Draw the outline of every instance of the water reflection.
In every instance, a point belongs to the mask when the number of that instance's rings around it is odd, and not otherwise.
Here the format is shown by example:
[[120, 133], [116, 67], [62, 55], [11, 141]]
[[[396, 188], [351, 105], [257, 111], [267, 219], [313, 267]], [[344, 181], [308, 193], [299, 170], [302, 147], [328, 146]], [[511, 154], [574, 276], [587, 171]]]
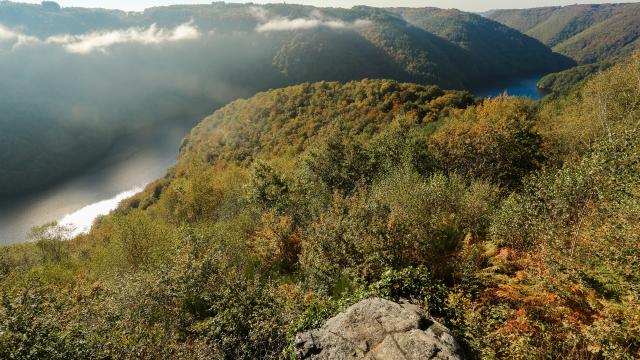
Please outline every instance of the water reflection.
[[0, 243], [12, 243], [24, 241], [31, 228], [52, 221], [72, 222], [77, 225], [77, 231], [83, 231], [98, 214], [102, 214], [116, 206], [118, 201], [139, 191], [141, 186], [162, 176], [169, 167], [173, 165], [182, 139], [197, 121], [188, 121], [180, 124], [170, 124], [142, 130], [120, 140], [113, 148], [107, 157], [79, 176], [45, 191], [8, 201], [0, 202]]
[[115, 209], [121, 201], [130, 197], [143, 190], [145, 186], [139, 186], [121, 193], [110, 199], [104, 200], [88, 205], [77, 211], [63, 217], [58, 223], [58, 225], [66, 229], [71, 229], [68, 235], [71, 238], [81, 234], [89, 232], [93, 224], [94, 220], [100, 216], [108, 214]]
[[538, 100], [545, 96], [545, 93], [538, 89], [537, 84], [542, 76], [537, 76], [528, 78], [511, 81], [503, 84], [499, 84], [490, 88], [480, 89], [472, 91], [477, 97], [497, 97], [505, 92], [509, 95], [514, 96], [525, 96], [533, 99]]
[[[53, 221], [58, 221], [76, 227], [75, 233], [86, 231], [96, 216], [106, 214], [116, 206], [119, 201], [139, 191], [142, 185], [161, 177], [174, 162], [181, 140], [198, 121], [193, 120], [178, 124], [166, 125], [144, 130], [123, 139], [114, 147], [108, 156], [82, 175], [46, 191], [15, 200], [0, 202], [0, 243], [12, 243], [24, 241], [28, 232], [32, 227]], [[505, 92], [514, 96], [527, 96], [533, 99], [539, 99], [545, 95], [538, 90], [537, 83], [541, 76], [535, 76], [472, 92], [478, 97], [495, 97]]]

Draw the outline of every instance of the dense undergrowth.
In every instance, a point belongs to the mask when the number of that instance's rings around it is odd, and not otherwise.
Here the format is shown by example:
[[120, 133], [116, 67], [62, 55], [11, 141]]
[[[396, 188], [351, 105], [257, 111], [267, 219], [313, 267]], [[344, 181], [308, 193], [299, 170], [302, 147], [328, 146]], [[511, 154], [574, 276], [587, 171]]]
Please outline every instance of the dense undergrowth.
[[90, 234], [65, 242], [52, 228], [35, 231], [32, 243], [0, 249], [0, 358], [13, 359], [242, 359], [291, 357], [291, 342], [296, 332], [317, 326], [344, 307], [368, 295], [411, 300], [448, 325], [464, 345], [469, 358], [498, 359], [632, 359], [640, 357], [640, 159], [638, 125], [640, 118], [640, 57], [598, 75], [566, 97], [539, 103], [504, 96], [475, 103], [469, 94], [389, 81], [308, 84], [262, 93], [250, 99], [234, 102], [203, 121], [184, 143], [177, 166], [137, 196], [124, 202], [114, 214], [100, 219]]

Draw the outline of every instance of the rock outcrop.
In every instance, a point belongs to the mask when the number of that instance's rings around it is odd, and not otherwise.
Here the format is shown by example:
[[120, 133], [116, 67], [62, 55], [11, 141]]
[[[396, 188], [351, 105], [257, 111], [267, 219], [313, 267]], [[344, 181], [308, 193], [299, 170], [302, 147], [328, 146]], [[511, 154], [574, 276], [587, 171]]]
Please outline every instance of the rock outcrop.
[[296, 357], [302, 359], [327, 360], [356, 359], [381, 360], [405, 360], [424, 359], [457, 360], [464, 359], [463, 351], [446, 327], [425, 316], [418, 307], [408, 304], [400, 304], [378, 298], [369, 298], [350, 307], [345, 311], [327, 321], [322, 328], [299, 334], [295, 339]]

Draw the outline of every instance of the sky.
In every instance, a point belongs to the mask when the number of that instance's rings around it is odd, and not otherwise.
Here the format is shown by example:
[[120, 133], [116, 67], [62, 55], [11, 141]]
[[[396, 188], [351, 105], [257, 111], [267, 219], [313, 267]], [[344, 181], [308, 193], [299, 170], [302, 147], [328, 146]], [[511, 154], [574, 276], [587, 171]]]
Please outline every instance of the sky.
[[[356, 5], [366, 5], [380, 7], [400, 6], [415, 7], [423, 7], [430, 6], [442, 8], [455, 8], [467, 11], [484, 11], [494, 9], [528, 8], [535, 7], [592, 3], [617, 2], [621, 1], [593, 1], [565, 0], [322, 0], [289, 0], [285, 2], [291, 3], [311, 5], [322, 7], [344, 7], [349, 8]], [[58, 0], [57, 2], [63, 6], [95, 7], [139, 11], [149, 7], [174, 4], [193, 4], [197, 3], [206, 4], [212, 1], [186, 0]], [[257, 4], [270, 3], [281, 3], [286, 1], [262, 0], [253, 0], [252, 2]], [[18, 2], [40, 3], [40, 0], [12, 0]], [[249, 2], [239, 0], [227, 2]]]

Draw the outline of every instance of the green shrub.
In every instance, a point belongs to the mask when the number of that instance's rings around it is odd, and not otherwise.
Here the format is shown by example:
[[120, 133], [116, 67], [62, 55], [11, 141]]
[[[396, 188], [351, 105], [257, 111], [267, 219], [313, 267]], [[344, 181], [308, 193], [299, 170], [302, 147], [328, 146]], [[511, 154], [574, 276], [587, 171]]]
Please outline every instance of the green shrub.
[[382, 273], [379, 280], [368, 286], [367, 296], [375, 296], [390, 299], [397, 302], [404, 300], [419, 304], [428, 311], [431, 316], [439, 317], [447, 315], [448, 309], [446, 308], [447, 288], [440, 282], [434, 279], [428, 270], [424, 267], [409, 267], [399, 270], [390, 269]]
[[536, 115], [535, 109], [530, 100], [502, 96], [492, 99], [487, 99], [479, 105], [452, 113], [429, 141], [429, 147], [438, 166], [447, 173], [455, 172], [474, 179], [484, 179], [512, 189], [520, 185], [521, 179], [530, 172], [538, 169], [543, 159], [541, 151], [541, 138], [534, 130]]
[[[346, 272], [351, 272], [365, 279], [377, 278], [385, 268], [400, 268], [423, 265], [432, 270], [438, 278], [449, 278], [451, 262], [445, 260], [456, 251], [467, 234], [484, 233], [483, 224], [487, 224], [492, 203], [496, 201], [497, 191], [491, 186], [477, 184], [470, 186], [458, 176], [448, 177], [440, 174], [424, 179], [418, 174], [410, 170], [401, 170], [395, 174], [391, 174], [373, 186], [369, 192], [362, 192], [350, 198], [336, 196], [332, 205], [315, 223], [311, 224], [303, 245], [302, 266], [321, 283], [329, 284]], [[473, 208], [468, 202], [477, 202]]]

